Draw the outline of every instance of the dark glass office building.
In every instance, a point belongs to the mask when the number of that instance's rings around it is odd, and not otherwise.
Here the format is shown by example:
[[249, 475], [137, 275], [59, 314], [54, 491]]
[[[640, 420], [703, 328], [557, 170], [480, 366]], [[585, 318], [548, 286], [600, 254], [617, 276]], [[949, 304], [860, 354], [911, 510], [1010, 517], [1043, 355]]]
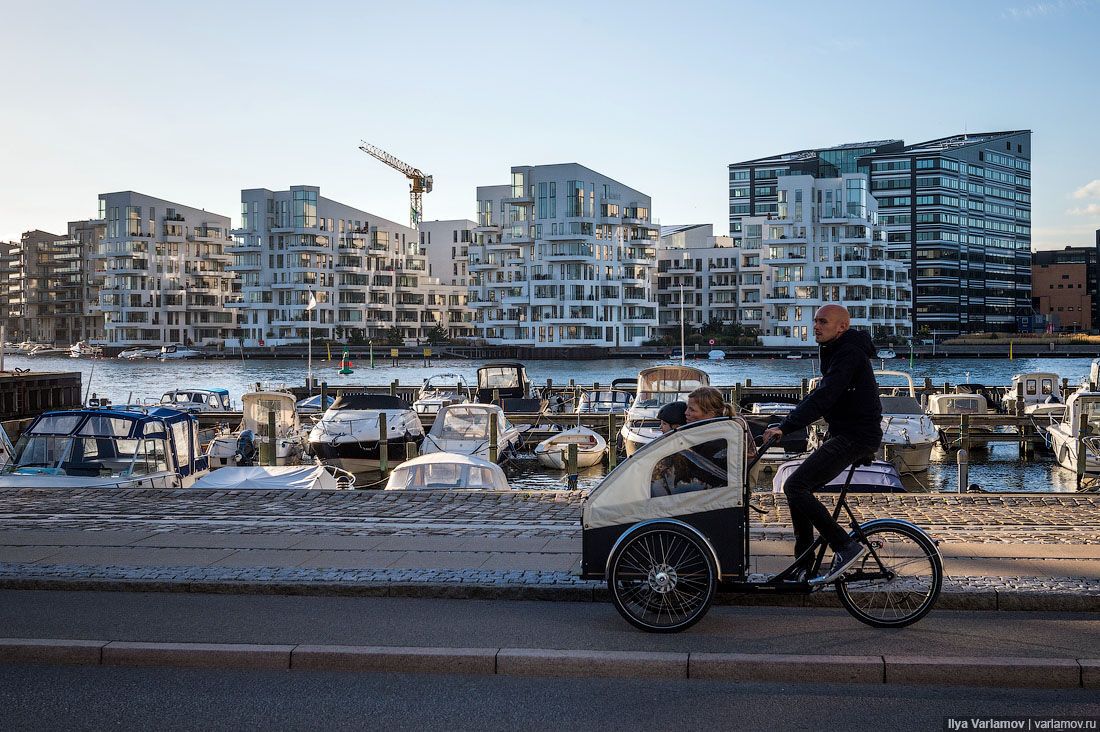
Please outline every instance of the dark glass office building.
[[870, 179], [872, 192], [879, 204], [879, 221], [886, 233], [891, 256], [911, 263], [914, 332], [942, 337], [977, 331], [1017, 332], [1031, 328], [1030, 130], [958, 135], [911, 145], [896, 139], [801, 151], [729, 165], [731, 237], [740, 238], [740, 217], [777, 211], [775, 178], [781, 175], [805, 174], [832, 178], [843, 172], [864, 172]]

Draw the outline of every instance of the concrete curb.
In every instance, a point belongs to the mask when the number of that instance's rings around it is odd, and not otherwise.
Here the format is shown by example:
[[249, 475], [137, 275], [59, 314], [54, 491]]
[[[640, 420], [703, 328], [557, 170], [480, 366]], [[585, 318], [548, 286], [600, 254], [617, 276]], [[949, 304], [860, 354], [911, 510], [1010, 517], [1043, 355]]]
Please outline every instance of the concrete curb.
[[694, 679], [740, 682], [805, 682], [811, 668], [814, 678], [840, 683], [1018, 687], [1023, 688], [1100, 688], [1100, 659], [986, 657], [847, 656], [833, 655], [753, 654], [540, 649], [178, 643], [51, 639], [0, 639], [0, 664], [34, 663], [100, 666], [296, 670], [407, 673], [454, 673], [480, 675]]
[[[601, 582], [573, 585], [492, 585], [472, 583], [418, 582], [367, 583], [210, 580], [167, 580], [38, 577], [0, 577], [0, 589], [86, 591], [157, 592], [223, 594], [385, 597], [580, 602], [611, 602], [610, 594]], [[981, 588], [968, 589], [946, 587], [939, 597], [935, 610], [1031, 611], [1054, 612], [1100, 612], [1100, 594], [1074, 593], [1052, 590], [1047, 591]], [[715, 605], [840, 608], [836, 594], [828, 590], [808, 595], [736, 594], [718, 593]]]

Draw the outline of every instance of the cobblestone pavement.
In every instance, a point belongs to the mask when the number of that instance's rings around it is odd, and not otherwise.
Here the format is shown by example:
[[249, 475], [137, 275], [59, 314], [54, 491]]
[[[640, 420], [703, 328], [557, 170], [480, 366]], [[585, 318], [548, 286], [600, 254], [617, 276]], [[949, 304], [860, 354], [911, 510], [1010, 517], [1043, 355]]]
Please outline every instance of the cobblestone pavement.
[[[199, 534], [334, 536], [414, 536], [500, 539], [557, 538], [567, 542], [553, 551], [567, 554], [578, 550], [582, 493], [573, 492], [456, 493], [229, 491], [118, 491], [25, 489], [0, 491], [0, 544], [18, 545], [18, 531], [35, 531], [38, 544], [49, 544], [48, 532], [146, 531], [165, 537]], [[564, 571], [455, 569], [314, 568], [278, 566], [142, 566], [32, 563], [0, 562], [0, 581], [9, 587], [40, 580], [139, 583], [208, 588], [219, 583], [222, 591], [253, 591], [262, 586], [290, 591], [416, 592], [418, 588], [445, 594], [471, 589], [571, 592], [589, 600], [603, 592], [603, 583], [583, 581]], [[916, 522], [945, 542], [988, 544], [1100, 545], [1100, 495], [955, 495], [854, 495], [848, 499], [858, 519], [892, 516]], [[949, 576], [945, 584], [945, 594], [1062, 595], [1094, 600], [1100, 597], [1100, 583], [1084, 572], [1075, 577], [1074, 563], [1063, 560], [1059, 576], [1035, 577]], [[769, 493], [753, 495], [753, 502], [767, 513], [752, 516], [754, 540], [789, 541], [792, 537], [784, 499]]]

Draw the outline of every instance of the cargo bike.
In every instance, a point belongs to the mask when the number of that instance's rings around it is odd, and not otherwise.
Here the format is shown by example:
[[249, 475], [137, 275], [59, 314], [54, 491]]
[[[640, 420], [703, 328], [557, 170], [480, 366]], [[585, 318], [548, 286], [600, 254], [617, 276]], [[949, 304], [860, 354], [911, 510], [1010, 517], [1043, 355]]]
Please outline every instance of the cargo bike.
[[[827, 546], [819, 536], [810, 551], [814, 556], [812, 570], [800, 577], [796, 561], [775, 576], [750, 575], [750, 501], [749, 472], [770, 445], [762, 445], [755, 460], [746, 460], [746, 441], [752, 438], [738, 420], [722, 418], [689, 423], [644, 446], [613, 470], [585, 501], [582, 517], [582, 578], [606, 581], [616, 608], [629, 623], [648, 632], [676, 632], [688, 628], [704, 616], [718, 592], [807, 595], [826, 587], [805, 579], [819, 574]], [[857, 620], [879, 628], [903, 627], [919, 620], [933, 608], [942, 587], [942, 560], [935, 541], [914, 523], [886, 517], [859, 523], [846, 502], [847, 488], [856, 466], [869, 462], [873, 456], [855, 456], [835, 504], [834, 519], [845, 513], [852, 526], [850, 535], [870, 549], [854, 566], [832, 584], [841, 603]]]

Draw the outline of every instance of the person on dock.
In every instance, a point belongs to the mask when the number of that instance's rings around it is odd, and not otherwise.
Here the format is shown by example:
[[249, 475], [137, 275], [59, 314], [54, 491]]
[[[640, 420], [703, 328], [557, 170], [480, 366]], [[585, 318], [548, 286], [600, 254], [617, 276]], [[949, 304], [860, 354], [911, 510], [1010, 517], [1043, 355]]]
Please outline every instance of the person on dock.
[[[882, 438], [879, 392], [871, 361], [876, 351], [867, 332], [850, 329], [850, 314], [842, 305], [830, 304], [820, 308], [814, 315], [814, 335], [820, 350], [821, 381], [778, 426], [768, 428], [763, 435], [765, 442], [801, 429], [823, 417], [829, 428], [825, 440], [788, 478], [784, 486], [795, 534], [795, 556], [803, 568], [803, 577], [814, 583], [824, 583], [836, 579], [866, 553], [866, 547], [851, 538], [813, 493], [855, 461], [877, 451]], [[804, 577], [814, 560], [810, 548], [814, 540], [814, 529], [821, 533], [834, 553], [832, 565], [821, 577]]]

